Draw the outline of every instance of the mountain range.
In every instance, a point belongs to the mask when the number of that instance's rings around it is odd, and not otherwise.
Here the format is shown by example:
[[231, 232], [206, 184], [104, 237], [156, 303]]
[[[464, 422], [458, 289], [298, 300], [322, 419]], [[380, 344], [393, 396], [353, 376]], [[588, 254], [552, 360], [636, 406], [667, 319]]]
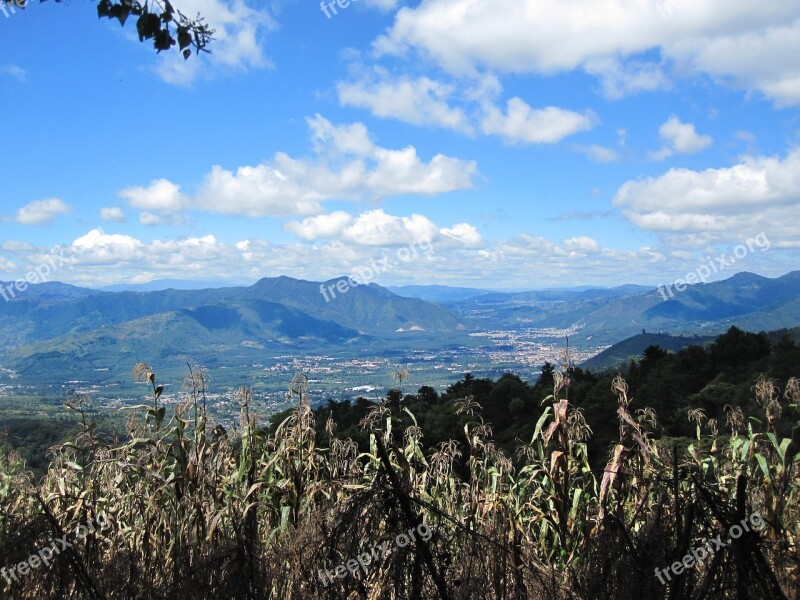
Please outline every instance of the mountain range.
[[780, 329], [800, 325], [800, 271], [794, 271], [773, 279], [742, 271], [726, 280], [688, 286], [683, 292], [668, 292], [644, 286], [628, 285], [607, 289], [592, 289], [581, 291], [536, 291], [516, 293], [493, 293], [468, 299], [449, 307], [467, 323], [479, 323], [485, 328], [524, 326], [540, 328], [574, 329], [583, 337], [612, 344], [646, 330], [677, 335], [703, 335], [719, 333], [733, 325], [752, 331]]
[[[734, 325], [750, 330], [772, 330], [800, 325], [800, 270], [772, 279], [744, 272], [723, 281], [694, 285], [670, 298], [648, 286], [627, 285], [613, 288], [510, 292], [489, 292], [472, 288], [409, 286], [391, 291], [375, 284], [352, 287], [342, 278], [319, 283], [285, 277], [265, 278], [249, 286], [195, 289], [161, 289], [154, 291], [104, 291], [55, 282], [33, 285], [9, 301], [0, 303], [1, 366], [9, 365], [17, 372], [33, 376], [53, 370], [79, 372], [84, 362], [92, 358], [95, 369], [114, 357], [119, 365], [139, 358], [159, 361], [166, 357], [203, 356], [208, 363], [228, 354], [246, 358], [259, 352], [343, 352], [356, 356], [365, 349], [399, 348], [401, 353], [468, 343], [470, 333], [493, 331], [549, 330], [554, 340], [567, 330], [575, 344], [610, 345], [645, 331], [675, 335], [715, 335]], [[399, 294], [439, 299], [440, 304]]]

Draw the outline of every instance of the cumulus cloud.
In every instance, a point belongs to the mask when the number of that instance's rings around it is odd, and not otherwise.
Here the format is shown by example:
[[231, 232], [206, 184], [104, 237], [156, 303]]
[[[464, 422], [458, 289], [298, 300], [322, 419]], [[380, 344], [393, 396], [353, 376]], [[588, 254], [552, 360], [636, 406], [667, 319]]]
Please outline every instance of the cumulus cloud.
[[15, 218], [16, 222], [26, 225], [42, 225], [51, 223], [60, 215], [70, 214], [72, 208], [62, 200], [57, 198], [50, 198], [48, 199], [33, 201], [19, 209]]
[[[492, 247], [484, 247], [476, 230], [468, 224], [462, 223], [439, 230], [424, 216], [397, 217], [378, 211], [368, 211], [351, 222], [347, 236], [367, 236], [367, 243], [355, 244], [344, 238], [311, 245], [290, 243], [276, 245], [266, 240], [252, 239], [228, 245], [220, 242], [213, 235], [146, 242], [127, 235], [109, 234], [94, 229], [76, 240], [69, 246], [69, 263], [62, 272], [74, 281], [96, 284], [130, 280], [137, 275], [147, 274], [148, 279], [180, 276], [185, 277], [256, 279], [265, 276], [287, 275], [303, 279], [324, 280], [350, 273], [362, 266], [389, 256], [392, 269], [382, 274], [378, 283], [385, 284], [426, 280], [461, 282], [472, 280], [486, 282], [500, 275], [504, 284], [517, 286], [529, 276], [554, 283], [560, 268], [582, 270], [588, 260], [612, 269], [632, 268], [631, 259], [636, 253], [598, 253], [578, 252], [541, 237], [526, 234]], [[416, 252], [401, 260], [395, 260], [397, 247], [415, 244], [431, 243], [433, 252]], [[500, 263], [504, 268], [498, 273]]]
[[[74, 240], [68, 249], [72, 262], [84, 262], [104, 266], [115, 265], [121, 269], [138, 268], [138, 271], [173, 269], [172, 274], [179, 275], [176, 269], [183, 268], [201, 270], [203, 262], [219, 258], [223, 252], [223, 247], [212, 234], [202, 237], [189, 237], [172, 240], [156, 240], [146, 243], [126, 234], [108, 234], [99, 229], [94, 229]], [[227, 251], [228, 258], [232, 260], [234, 248], [230, 246]]]
[[600, 246], [598, 242], [592, 238], [587, 236], [577, 236], [579, 237], [574, 237], [564, 240], [564, 247], [570, 252], [585, 254], [590, 253], [596, 253], [600, 251]]
[[800, 4], [788, 2], [771, 2], [769, 6], [750, 4], [751, 10], [761, 12], [760, 18], [752, 15], [753, 20], [749, 26], [715, 35], [695, 37], [689, 36], [672, 44], [669, 49], [669, 54], [681, 68], [707, 73], [720, 80], [729, 81], [735, 86], [750, 90], [759, 90], [779, 107], [800, 105], [800, 64], [792, 57], [797, 54], [800, 35]]
[[343, 231], [343, 239], [351, 243], [376, 246], [383, 246], [407, 244], [414, 242], [429, 242], [435, 237], [438, 231], [436, 225], [425, 216], [418, 214], [413, 214], [408, 217], [402, 217], [386, 214], [383, 210], [379, 209], [363, 213], [350, 225]]
[[219, 165], [214, 165], [192, 197], [184, 194], [179, 185], [165, 179], [155, 180], [147, 187], [128, 187], [119, 194], [134, 207], [154, 212], [171, 213], [191, 209], [198, 209], [216, 213], [254, 217], [272, 216], [277, 217], [313, 215], [323, 212], [323, 202], [332, 199], [378, 199], [402, 194], [433, 195], [470, 188], [477, 169], [476, 163], [437, 154], [425, 163], [412, 146], [397, 150], [380, 147], [373, 143], [365, 126], [359, 123], [336, 126], [319, 114], [308, 120], [314, 151], [313, 157], [297, 159], [279, 151], [271, 161], [256, 166], [242, 166], [232, 171]]
[[[583, 69], [599, 78], [604, 94], [611, 97], [662, 88], [668, 85], [661, 68], [662, 60], [676, 67], [675, 73], [706, 74], [748, 90], [758, 90], [781, 105], [800, 104], [800, 63], [793, 59], [800, 36], [800, 4], [792, 0], [776, 0], [765, 5], [743, 0], [710, 0], [700, 3], [685, 2], [665, 16], [656, 3], [633, 0], [581, 0], [569, 3], [558, 0], [498, 0], [482, 3], [471, 0], [431, 0], [399, 10], [391, 28], [373, 43], [378, 54], [406, 55], [411, 48], [452, 73], [472, 75], [484, 71], [549, 74]], [[656, 52], [661, 56], [658, 63], [640, 60], [643, 55]]]
[[612, 203], [622, 208], [626, 217], [638, 227], [659, 232], [703, 236], [705, 241], [711, 236], [751, 235], [760, 231], [769, 231], [771, 239], [798, 239], [800, 231], [795, 223], [800, 203], [800, 150], [795, 150], [782, 159], [774, 157], [745, 157], [737, 164], [730, 167], [698, 171], [687, 169], [671, 169], [659, 177], [627, 182], [620, 187]]
[[123, 223], [127, 220], [124, 212], [121, 208], [117, 207], [104, 207], [99, 210], [99, 215], [102, 220]]
[[136, 186], [125, 188], [119, 192], [119, 196], [129, 202], [133, 207], [150, 211], [169, 212], [176, 212], [184, 208], [188, 203], [188, 198], [180, 192], [180, 186], [162, 178], [154, 180], [146, 187]]
[[[319, 282], [355, 272], [359, 268], [388, 257], [390, 268], [375, 281], [382, 285], [428, 282], [479, 287], [540, 288], [546, 286], [564, 287], [577, 284], [641, 283], [662, 281], [666, 271], [679, 275], [695, 268], [699, 261], [710, 252], [712, 243], [722, 252], [743, 241], [732, 232], [717, 240], [697, 233], [695, 246], [686, 248], [645, 246], [625, 249], [603, 247], [590, 236], [575, 236], [559, 242], [528, 232], [509, 239], [478, 244], [478, 234], [470, 225], [462, 223], [437, 230], [425, 217], [413, 215], [405, 218], [390, 215], [365, 213], [352, 221], [348, 227], [359, 221], [359, 228], [350, 234], [367, 234], [375, 244], [355, 244], [344, 238], [299, 243], [293, 242], [277, 244], [264, 239], [252, 238], [227, 244], [212, 235], [146, 240], [122, 234], [108, 234], [99, 229], [91, 230], [64, 247], [65, 264], [58, 270], [58, 279], [79, 285], [97, 285], [164, 278], [245, 281], [282, 275]], [[4, 244], [0, 250], [0, 264], [20, 274], [50, 257], [53, 249], [17, 242]], [[769, 254], [757, 252], [748, 257], [749, 267], [777, 275], [794, 266], [790, 240], [778, 240], [770, 230], [768, 237], [772, 244]], [[400, 257], [400, 249], [414, 244], [425, 249], [429, 243], [432, 251], [406, 253], [406, 258]]]
[[459, 223], [450, 228], [444, 228], [440, 229], [440, 234], [445, 238], [453, 241], [465, 247], [475, 248], [483, 246], [484, 242], [482, 237], [475, 227], [467, 223]]
[[460, 223], [448, 228], [439, 228], [428, 218], [419, 214], [413, 214], [407, 217], [390, 215], [380, 209], [365, 212], [355, 217], [343, 211], [337, 211], [329, 214], [306, 218], [301, 221], [290, 221], [283, 227], [304, 241], [316, 241], [322, 239], [333, 240], [355, 246], [393, 246], [414, 243], [427, 243], [437, 239], [452, 246], [475, 247], [482, 245], [483, 241], [475, 227], [467, 223]]
[[429, 125], [469, 133], [472, 128], [463, 110], [449, 105], [449, 99], [454, 95], [455, 87], [426, 77], [418, 77], [414, 78], [406, 76], [393, 79], [385, 68], [376, 67], [372, 78], [340, 83], [336, 86], [341, 105], [368, 109], [373, 115], [384, 118], [393, 118], [416, 125]]
[[497, 135], [512, 143], [527, 143], [536, 144], [557, 142], [570, 135], [593, 128], [597, 119], [593, 113], [589, 112], [582, 114], [552, 106], [535, 110], [521, 99], [514, 97], [508, 101], [505, 113], [494, 107], [488, 107], [486, 115], [481, 124], [484, 133]]
[[292, 221], [285, 224], [284, 228], [302, 239], [308, 241], [314, 241], [323, 238], [331, 238], [338, 237], [352, 221], [354, 219], [350, 214], [343, 211], [337, 211], [332, 213], [313, 217], [309, 217], [299, 222]]
[[484, 74], [465, 80], [453, 79], [446, 82], [425, 76], [397, 75], [382, 67], [376, 66], [367, 71], [357, 64], [350, 67], [357, 74], [353, 79], [336, 84], [340, 105], [367, 109], [376, 117], [396, 119], [409, 124], [449, 129], [470, 136], [479, 131], [487, 135], [496, 135], [511, 143], [555, 143], [568, 136], [594, 127], [597, 119], [591, 111], [580, 113], [553, 106], [534, 108], [518, 97], [509, 98], [505, 107], [497, 105], [503, 87], [494, 75]]
[[122, 234], [107, 234], [99, 229], [94, 229], [73, 241], [70, 248], [81, 255], [105, 261], [113, 260], [132, 261], [141, 258], [141, 250], [144, 246], [142, 242], [130, 236]]
[[650, 157], [655, 160], [662, 160], [676, 153], [683, 154], [691, 154], [696, 153], [710, 146], [713, 141], [711, 136], [697, 134], [694, 124], [684, 123], [674, 115], [659, 127], [659, 135], [665, 146], [657, 152], [650, 153]]

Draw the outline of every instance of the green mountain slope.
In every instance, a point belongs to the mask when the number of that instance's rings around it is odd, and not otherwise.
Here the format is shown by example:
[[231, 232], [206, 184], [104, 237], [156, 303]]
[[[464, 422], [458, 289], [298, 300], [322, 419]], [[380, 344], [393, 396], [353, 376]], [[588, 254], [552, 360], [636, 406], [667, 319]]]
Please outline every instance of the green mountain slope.
[[664, 350], [676, 351], [691, 345], [702, 345], [713, 340], [715, 336], [672, 336], [664, 334], [643, 333], [626, 339], [613, 345], [597, 355], [581, 364], [581, 367], [596, 372], [626, 364], [631, 360], [639, 360], [648, 346], [658, 346]]

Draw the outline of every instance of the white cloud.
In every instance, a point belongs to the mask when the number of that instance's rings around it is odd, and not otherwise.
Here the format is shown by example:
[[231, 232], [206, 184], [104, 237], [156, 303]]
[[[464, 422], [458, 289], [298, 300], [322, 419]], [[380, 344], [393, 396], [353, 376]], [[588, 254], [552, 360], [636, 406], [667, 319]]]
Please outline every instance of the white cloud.
[[502, 85], [492, 74], [483, 74], [464, 80], [441, 81], [422, 76], [397, 75], [378, 65], [367, 71], [358, 63], [352, 63], [349, 68], [356, 74], [351, 80], [337, 84], [340, 105], [368, 109], [373, 116], [396, 119], [409, 124], [449, 129], [472, 137], [477, 130], [488, 135], [497, 135], [512, 143], [555, 143], [572, 134], [593, 128], [598, 118], [590, 110], [582, 114], [552, 106], [535, 109], [516, 96], [507, 101], [505, 108], [496, 106], [502, 91]]
[[505, 114], [493, 106], [487, 107], [487, 113], [482, 123], [482, 129], [484, 133], [500, 136], [512, 143], [555, 143], [570, 135], [593, 128], [597, 119], [592, 112], [581, 114], [552, 106], [535, 110], [521, 99], [514, 97], [508, 101]]
[[197, 195], [195, 205], [199, 208], [218, 213], [243, 215], [251, 217], [274, 216], [281, 217], [296, 214], [314, 214], [322, 211], [321, 201], [327, 194], [334, 195], [342, 188], [342, 179], [348, 179], [348, 173], [331, 173], [322, 168], [315, 168], [304, 161], [294, 159], [280, 152], [271, 164], [239, 167], [235, 172], [215, 165], [205, 179]]
[[456, 224], [449, 228], [438, 228], [429, 218], [416, 214], [406, 217], [389, 215], [381, 209], [364, 212], [355, 218], [344, 211], [338, 211], [328, 214], [305, 218], [301, 221], [292, 221], [285, 224], [284, 228], [303, 240], [312, 242], [322, 239], [334, 240], [356, 246], [392, 246], [417, 242], [426, 243], [435, 239], [447, 242], [452, 246], [477, 247], [483, 244], [483, 239], [475, 227], [467, 223]]
[[39, 200], [31, 202], [18, 210], [15, 219], [17, 222], [25, 225], [41, 225], [51, 223], [57, 216], [70, 213], [72, 208], [63, 201], [57, 198], [48, 198], [50, 199]]
[[365, 125], [361, 123], [355, 123], [343, 125], [335, 125], [317, 113], [314, 117], [306, 119], [310, 131], [316, 153], [335, 157], [342, 154], [353, 154], [360, 157], [368, 157], [374, 153], [375, 146]]
[[598, 242], [592, 238], [587, 236], [577, 236], [579, 237], [574, 237], [564, 240], [564, 248], [570, 252], [582, 254], [592, 254], [600, 251], [600, 246]]
[[659, 127], [659, 135], [665, 146], [660, 150], [649, 155], [653, 160], [662, 160], [670, 156], [675, 153], [686, 154], [690, 154], [698, 152], [710, 146], [713, 141], [712, 137], [707, 135], [698, 135], [693, 124], [689, 123], [683, 123], [678, 117], [672, 116]]
[[8, 260], [0, 255], [0, 272], [16, 272], [17, 266], [14, 262]]
[[125, 261], [134, 261], [142, 257], [141, 251], [144, 246], [140, 241], [130, 236], [121, 234], [107, 234], [99, 229], [93, 229], [86, 234], [74, 240], [69, 248], [84, 257], [105, 262], [116, 260]]
[[[559, 242], [528, 232], [511, 239], [479, 243], [476, 230], [464, 222], [437, 230], [423, 215], [399, 217], [371, 211], [354, 219], [350, 236], [367, 235], [366, 243], [353, 243], [342, 234], [338, 239], [310, 242], [277, 244], [253, 237], [233, 243], [221, 243], [214, 235], [146, 240], [120, 234], [107, 234], [96, 228], [65, 247], [65, 264], [58, 270], [58, 279], [79, 285], [95, 285], [165, 278], [244, 281], [281, 275], [318, 281], [339, 277], [388, 258], [388, 269], [375, 280], [382, 285], [424, 282], [490, 288], [504, 287], [533, 289], [549, 286], [563, 287], [580, 284], [612, 285], [663, 281], [666, 272], [677, 277], [693, 269], [711, 252], [730, 252], [735, 245], [757, 235], [758, 229], [741, 238], [734, 232], [723, 232], [721, 239], [701, 233], [695, 234], [691, 245], [617, 249], [604, 247], [591, 237], [577, 236]], [[779, 239], [769, 230], [770, 251], [749, 253], [747, 268], [776, 276], [796, 266], [797, 237]], [[20, 244], [0, 251], [0, 262], [22, 274], [45, 261], [53, 249]], [[416, 251], [400, 253], [413, 245]]]
[[[750, 90], [759, 90], [779, 106], [791, 106], [800, 104], [800, 64], [794, 57], [798, 52], [800, 44], [800, 6], [795, 2], [772, 2], [767, 5], [751, 4], [752, 11], [763, 11], [763, 17], [755, 20], [754, 25], [712, 36], [700, 37], [687, 37], [676, 42], [670, 49], [670, 54], [681, 67], [695, 71], [708, 73], [717, 78], [730, 80], [736, 86]], [[794, 14], [782, 18], [780, 8], [793, 6]]]
[[[116, 266], [122, 269], [134, 268], [139, 273], [149, 270], [162, 272], [166, 269], [173, 269], [172, 273], [179, 274], [175, 269], [185, 268], [201, 270], [203, 262], [218, 258], [223, 252], [223, 248], [212, 234], [201, 238], [191, 237], [174, 240], [154, 240], [147, 244], [131, 236], [120, 234], [107, 234], [98, 229], [94, 229], [73, 241], [68, 250], [75, 255], [70, 257], [72, 264], [85, 262], [94, 265]], [[229, 260], [233, 257], [233, 248], [228, 248]]]
[[576, 146], [576, 150], [585, 154], [591, 159], [598, 162], [613, 162], [619, 159], [619, 154], [613, 149], [601, 145], [593, 144], [592, 145], [584, 146], [580, 145]]
[[277, 23], [265, 8], [251, 8], [246, 0], [181, 0], [180, 11], [189, 16], [202, 15], [209, 26], [215, 31], [210, 48], [211, 52], [193, 56], [185, 61], [178, 51], [167, 52], [161, 57], [155, 72], [166, 82], [178, 85], [189, 85], [199, 74], [228, 74], [232, 71], [242, 71], [270, 67], [271, 63], [264, 54], [263, 39], [266, 33], [277, 28]]
[[375, 154], [375, 168], [366, 173], [363, 186], [363, 196], [377, 198], [401, 194], [434, 195], [446, 192], [472, 188], [472, 177], [478, 172], [475, 161], [464, 161], [437, 154], [427, 164], [420, 160], [414, 147], [409, 146], [401, 150], [393, 150], [377, 148]]
[[379, 209], [363, 213], [350, 225], [343, 232], [343, 239], [351, 243], [364, 245], [383, 246], [406, 244], [414, 242], [428, 242], [434, 239], [438, 231], [436, 225], [427, 218], [419, 214], [413, 214], [409, 217], [400, 217], [386, 214], [383, 210]]
[[475, 248], [483, 246], [484, 242], [482, 237], [475, 227], [467, 223], [459, 223], [450, 228], [444, 228], [440, 229], [440, 234], [445, 237], [465, 247]]
[[99, 215], [102, 220], [123, 223], [127, 220], [124, 212], [121, 208], [117, 207], [104, 207], [99, 210]]
[[617, 58], [602, 57], [588, 60], [583, 67], [586, 72], [599, 78], [603, 95], [610, 99], [618, 99], [641, 92], [669, 89], [671, 83], [663, 71], [661, 65], [650, 62], [634, 61], [623, 62]]
[[127, 200], [133, 207], [146, 210], [172, 213], [180, 211], [188, 204], [188, 198], [180, 192], [180, 186], [162, 178], [154, 180], [146, 187], [137, 186], [125, 188], [119, 192], [119, 196]]
[[139, 216], [139, 220], [140, 224], [147, 226], [153, 226], [160, 225], [162, 222], [161, 218], [157, 215], [147, 211], [142, 211]]
[[775, 242], [800, 238], [800, 227], [795, 223], [800, 204], [800, 150], [795, 150], [782, 159], [774, 157], [746, 157], [732, 167], [697, 171], [686, 169], [671, 169], [659, 177], [627, 182], [620, 187], [613, 200], [614, 204], [623, 208], [625, 216], [640, 228], [661, 232], [690, 235], [703, 234], [703, 243], [711, 237], [743, 235], [753, 235], [761, 231], [766, 231]]
[[343, 211], [337, 211], [332, 213], [311, 217], [304, 219], [300, 222], [293, 221], [286, 224], [284, 228], [302, 239], [308, 241], [314, 241], [323, 238], [333, 238], [338, 237], [353, 220], [351, 215]]
[[224, 214], [243, 215], [251, 217], [313, 215], [323, 212], [323, 202], [332, 199], [375, 199], [404, 194], [431, 195], [471, 188], [477, 167], [474, 161], [466, 161], [437, 154], [428, 162], [421, 161], [414, 146], [393, 150], [375, 146], [362, 123], [336, 126], [318, 115], [308, 120], [316, 156], [308, 159], [296, 159], [279, 152], [272, 161], [254, 166], [241, 166], [234, 171], [215, 164], [192, 198], [182, 193], [179, 185], [163, 179], [153, 181], [148, 187], [130, 187], [119, 194], [137, 208], [158, 212], [175, 212], [192, 208]]
[[338, 84], [337, 89], [340, 103], [344, 106], [369, 109], [373, 115], [385, 118], [393, 118], [416, 125], [430, 125], [463, 132], [471, 132], [472, 128], [463, 110], [449, 105], [448, 100], [454, 95], [455, 87], [426, 77], [400, 77], [393, 80], [386, 69], [376, 67], [374, 77]]
[[35, 248], [33, 245], [26, 241], [11, 240], [7, 240], [2, 243], [1, 249], [13, 253], [25, 253], [33, 251]]
[[766, 4], [742, 0], [708, 0], [704, 2], [683, 2], [665, 18], [655, 2], [639, 0], [497, 0], [488, 3], [472, 0], [431, 0], [398, 11], [391, 29], [373, 43], [378, 54], [405, 55], [411, 48], [453, 73], [473, 75], [483, 71], [550, 74], [584, 68], [600, 77], [605, 94], [613, 96], [663, 87], [667, 82], [657, 66], [636, 60], [645, 53], [657, 51], [661, 59], [677, 67], [676, 72], [687, 75], [698, 73], [732, 81], [738, 87], [760, 91], [780, 104], [800, 104], [800, 63], [794, 59], [800, 38], [800, 5], [794, 0], [773, 0]]

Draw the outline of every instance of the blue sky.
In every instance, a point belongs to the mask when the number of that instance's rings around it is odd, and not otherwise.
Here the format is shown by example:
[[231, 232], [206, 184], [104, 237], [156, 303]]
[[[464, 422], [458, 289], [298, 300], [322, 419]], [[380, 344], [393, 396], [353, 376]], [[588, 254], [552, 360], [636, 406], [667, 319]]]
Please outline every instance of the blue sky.
[[[35, 4], [0, 18], [0, 138], [6, 158], [0, 165], [0, 280], [20, 279], [58, 250], [65, 262], [50, 278], [90, 286], [168, 278], [246, 282], [276, 274], [318, 280], [348, 274], [388, 255], [392, 266], [375, 279], [380, 284], [441, 284], [513, 289], [592, 284], [669, 283], [756, 236], [769, 239], [711, 278], [723, 278], [744, 269], [773, 277], [798, 268], [800, 176], [800, 5], [796, 1], [576, 0], [424, 0], [356, 0], [327, 19], [317, 2], [174, 0], [175, 7], [187, 14], [202, 13], [218, 32], [210, 54], [183, 61], [176, 52], [160, 56], [136, 38], [134, 25], [97, 20], [94, 2]], [[403, 250], [424, 245], [430, 251], [413, 253]]]

